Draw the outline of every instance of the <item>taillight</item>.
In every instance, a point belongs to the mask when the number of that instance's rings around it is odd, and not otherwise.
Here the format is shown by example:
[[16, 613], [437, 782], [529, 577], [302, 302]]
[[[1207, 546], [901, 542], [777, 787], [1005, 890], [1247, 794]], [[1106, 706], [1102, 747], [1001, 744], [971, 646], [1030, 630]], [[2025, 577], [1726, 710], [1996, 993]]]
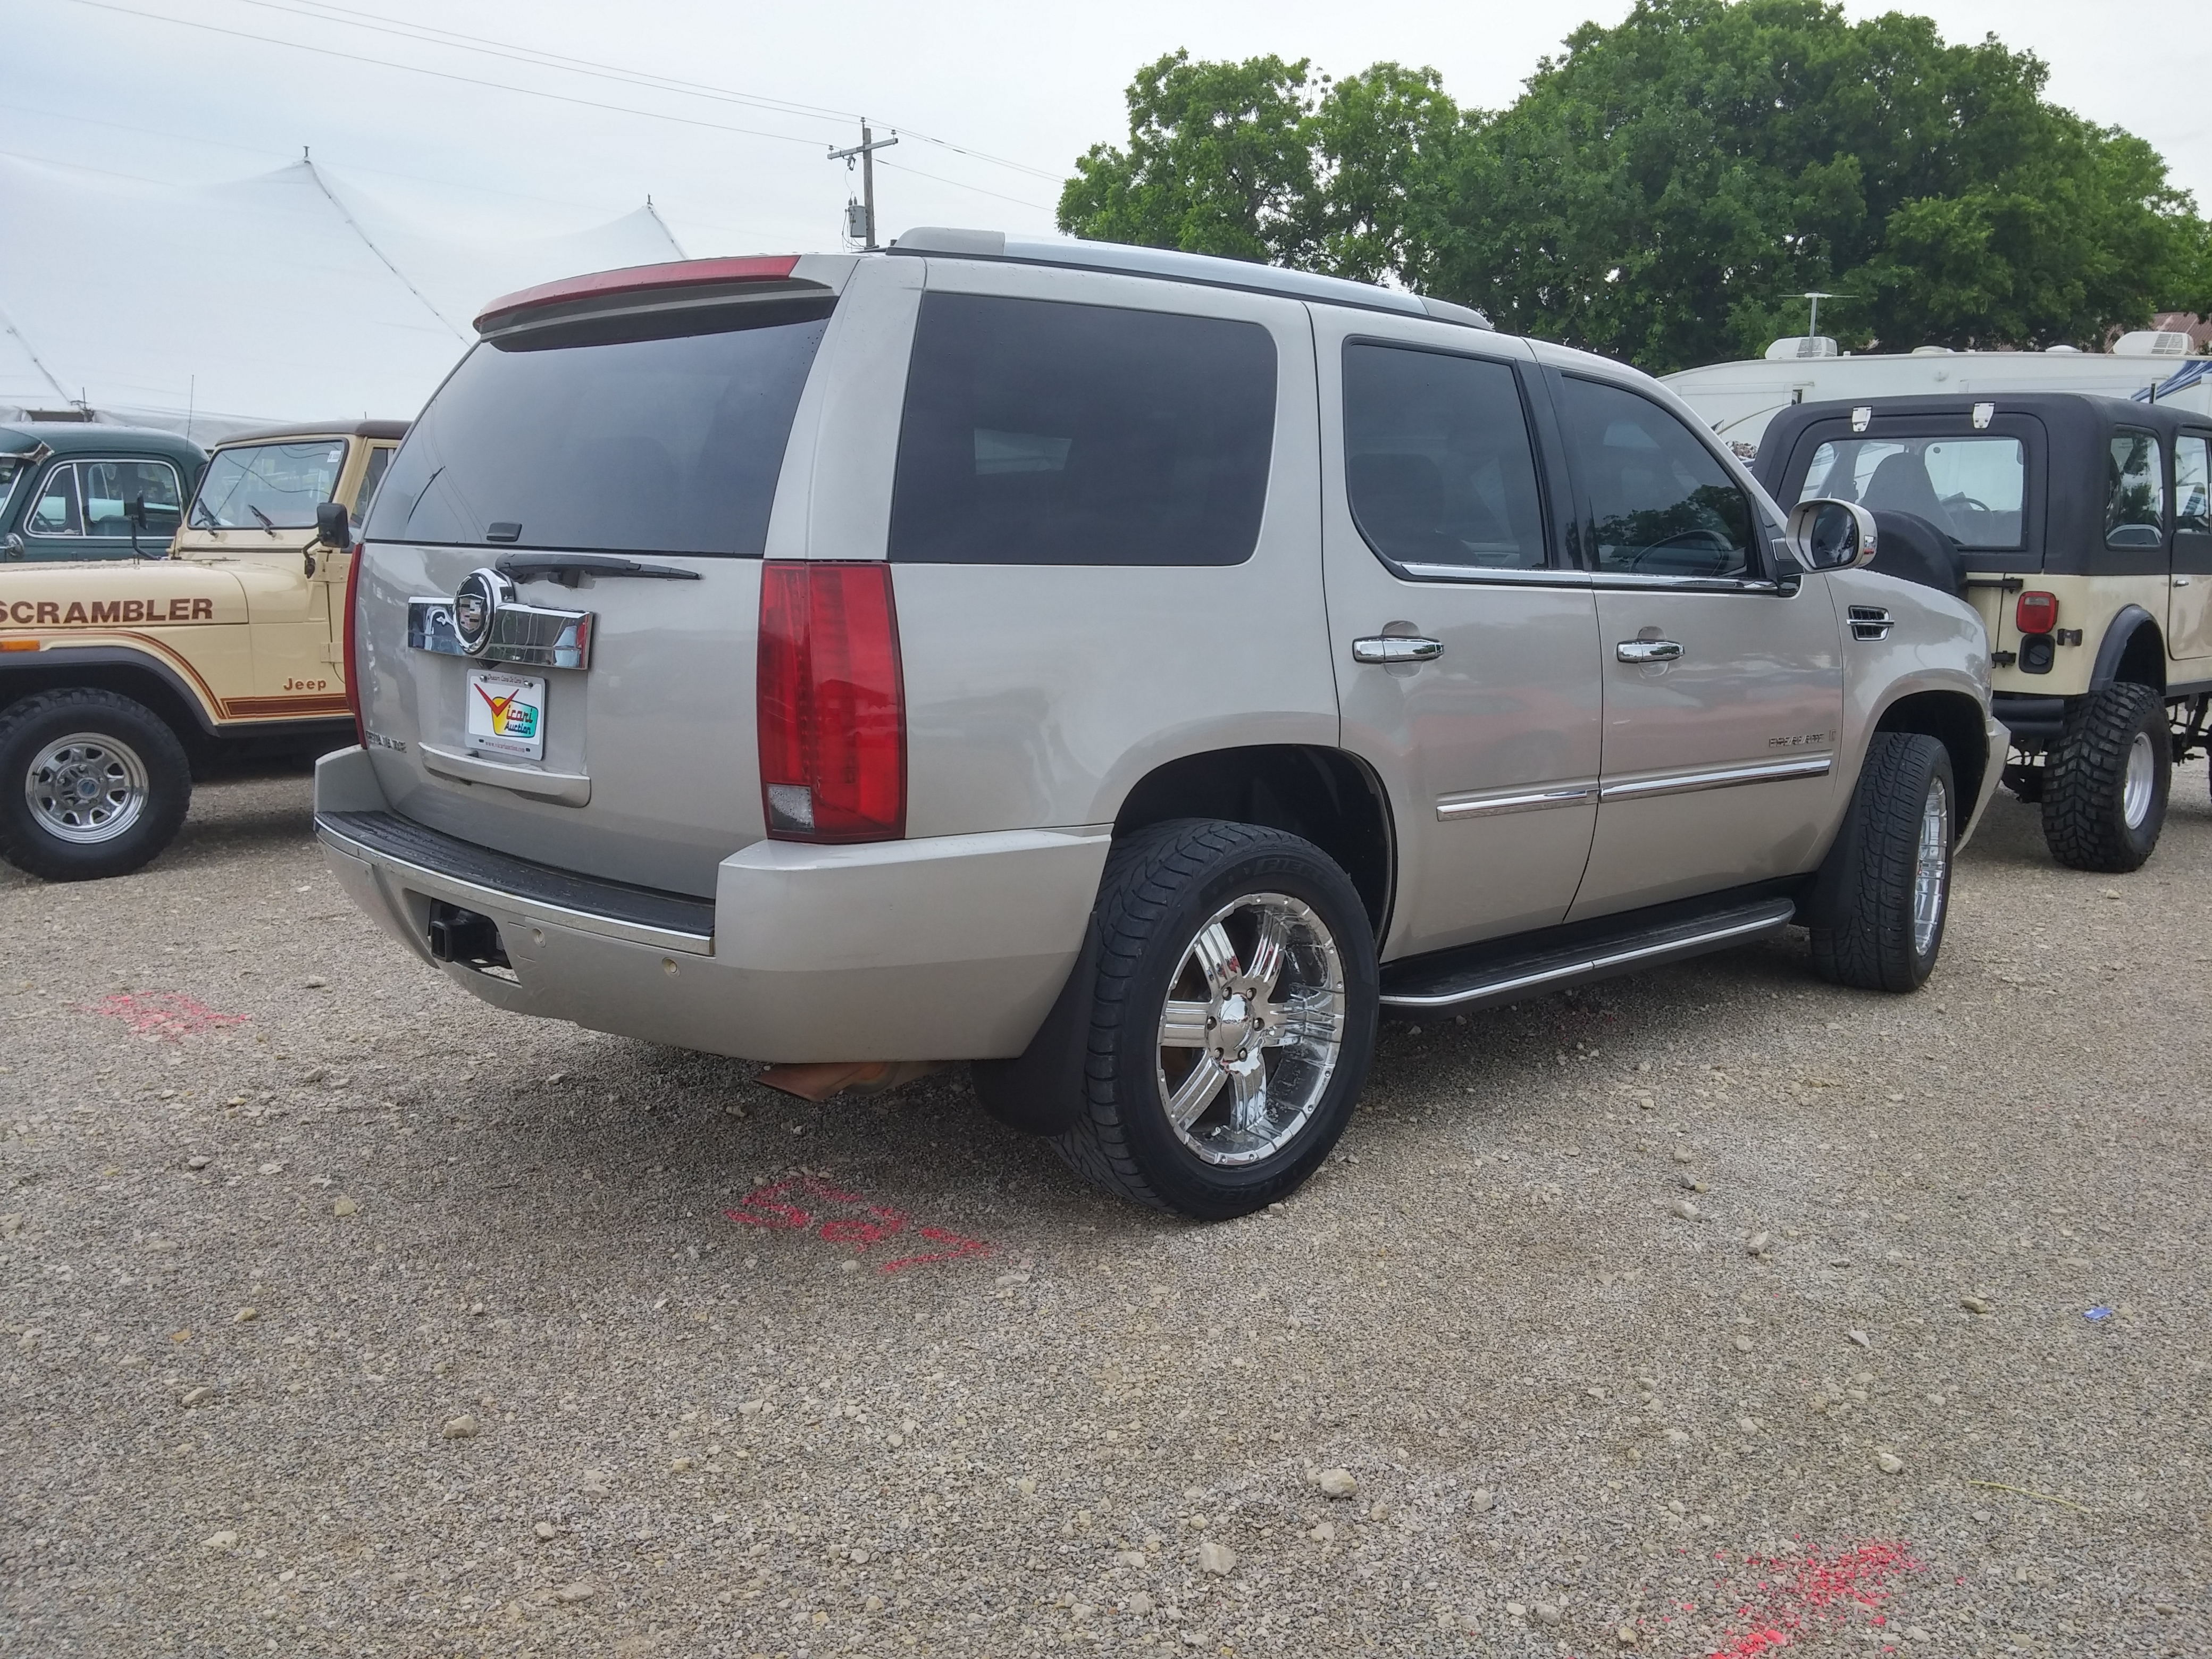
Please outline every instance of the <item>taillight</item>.
[[2021, 593], [2016, 600], [2015, 620], [2019, 631], [2024, 635], [2048, 634], [2055, 629], [2059, 611], [2058, 599], [2049, 592], [2032, 591]]
[[345, 587], [343, 637], [343, 670], [346, 700], [356, 725], [357, 742], [366, 748], [366, 735], [360, 684], [357, 672], [358, 589], [366, 544], [357, 540], [351, 551]]
[[905, 738], [902, 685], [890, 567], [886, 562], [768, 562], [763, 566], [759, 629], [757, 709], [760, 768], [768, 834], [775, 839], [815, 842], [857, 842], [901, 838], [905, 828]]

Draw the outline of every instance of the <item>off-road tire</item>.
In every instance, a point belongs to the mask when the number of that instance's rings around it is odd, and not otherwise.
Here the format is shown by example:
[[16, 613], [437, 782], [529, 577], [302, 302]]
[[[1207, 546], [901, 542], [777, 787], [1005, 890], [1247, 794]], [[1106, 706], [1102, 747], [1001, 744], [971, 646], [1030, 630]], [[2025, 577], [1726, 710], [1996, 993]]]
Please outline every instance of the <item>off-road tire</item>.
[[[1948, 917], [1952, 850], [1957, 841], [1960, 804], [1948, 753], [1937, 739], [1923, 734], [1887, 732], [1875, 733], [1858, 778], [1848, 816], [1820, 873], [1808, 911], [1813, 967], [1822, 977], [1842, 986], [1900, 994], [1917, 990], [1934, 969]], [[1932, 788], [1945, 791], [1946, 813], [1942, 878], [1932, 934], [1923, 940], [1916, 935], [1915, 902], [1923, 813]]]
[[[112, 691], [70, 687], [41, 693], [12, 704], [0, 717], [0, 858], [32, 874], [53, 881], [94, 879], [125, 874], [143, 866], [169, 845], [186, 816], [191, 793], [191, 767], [185, 750], [167, 722], [143, 704]], [[107, 840], [69, 841], [49, 828], [26, 795], [33, 765], [52, 743], [80, 733], [102, 738], [127, 748], [144, 772], [144, 799], [128, 826]]]
[[[1346, 1126], [1371, 1060], [1379, 1006], [1378, 975], [1370, 922], [1350, 880], [1338, 866], [1312, 844], [1279, 830], [1225, 821], [1191, 819], [1147, 826], [1115, 845], [1103, 874], [1094, 925], [1098, 935], [1096, 979], [1089, 1014], [1081, 1112], [1053, 1144], [1074, 1170], [1111, 1192], [1148, 1206], [1210, 1222], [1249, 1213], [1294, 1190], [1320, 1165]], [[1295, 1137], [1265, 1159], [1233, 1167], [1208, 1163], [1184, 1146], [1170, 1122], [1158, 1085], [1158, 1023], [1183, 954], [1206, 919], [1242, 895], [1265, 892], [1293, 896], [1318, 915], [1337, 946], [1345, 993], [1340, 1046], [1319, 1101]]]
[[[2091, 693], [2069, 708], [2061, 735], [2048, 761], [2041, 817], [2046, 842], [2057, 861], [2077, 870], [2125, 873], [2140, 868], [2157, 846], [2167, 808], [2172, 774], [2172, 738], [2161, 695], [2148, 686], [2119, 683]], [[2150, 800], [2139, 822], [2130, 826], [2124, 806], [2130, 757], [2138, 735], [2148, 737], [2153, 774]]]

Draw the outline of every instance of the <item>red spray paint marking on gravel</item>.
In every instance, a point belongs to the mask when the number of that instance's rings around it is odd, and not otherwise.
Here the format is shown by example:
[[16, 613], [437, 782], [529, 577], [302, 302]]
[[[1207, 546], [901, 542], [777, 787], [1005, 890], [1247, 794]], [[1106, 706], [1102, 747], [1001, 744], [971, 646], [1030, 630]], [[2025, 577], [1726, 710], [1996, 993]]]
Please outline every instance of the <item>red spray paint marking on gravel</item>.
[[[1736, 1610], [1737, 1630], [1729, 1645], [1712, 1650], [1709, 1659], [1753, 1659], [1848, 1620], [1854, 1608], [1875, 1609], [1890, 1597], [1889, 1581], [1899, 1573], [1925, 1570], [1902, 1541], [1867, 1541], [1834, 1555], [1826, 1555], [1816, 1547], [1808, 1546], [1802, 1559], [1745, 1557], [1744, 1566], [1769, 1573]], [[1873, 1623], [1887, 1622], [1879, 1613]]]
[[[788, 1200], [800, 1195], [817, 1204], [858, 1211], [858, 1216], [823, 1220], [815, 1236], [829, 1243], [854, 1244], [862, 1251], [908, 1231], [911, 1218], [905, 1212], [872, 1202], [862, 1195], [837, 1189], [819, 1178], [807, 1175], [760, 1187], [724, 1213], [732, 1223], [773, 1231], [805, 1231], [815, 1226], [815, 1213]], [[927, 1263], [992, 1254], [992, 1244], [928, 1224], [914, 1227], [915, 1237], [945, 1248], [908, 1255], [879, 1264], [878, 1273], [891, 1273]]]
[[79, 1005], [84, 1011], [125, 1021], [131, 1033], [154, 1039], [173, 1041], [203, 1030], [246, 1024], [251, 1016], [216, 1012], [190, 995], [179, 993], [113, 994], [95, 1004]]

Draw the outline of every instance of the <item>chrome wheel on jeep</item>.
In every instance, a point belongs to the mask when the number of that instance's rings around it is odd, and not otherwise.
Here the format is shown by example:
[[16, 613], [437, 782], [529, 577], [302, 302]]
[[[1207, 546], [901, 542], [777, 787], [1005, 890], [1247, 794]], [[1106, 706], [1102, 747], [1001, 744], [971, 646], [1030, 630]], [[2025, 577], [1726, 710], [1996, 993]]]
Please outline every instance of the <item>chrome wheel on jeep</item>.
[[95, 878], [135, 871], [159, 854], [173, 837], [190, 805], [191, 764], [175, 734], [152, 708], [104, 689], [74, 688], [37, 694], [9, 707], [0, 716], [0, 856], [31, 873], [55, 880]]
[[2086, 871], [2126, 872], [2142, 866], [2157, 846], [2167, 806], [2174, 745], [2163, 698], [2154, 688], [2118, 683], [2099, 690], [2069, 706], [2063, 727], [2046, 763], [2041, 817], [2047, 843], [2059, 863]]
[[1222, 820], [1188, 819], [1152, 825], [1126, 836], [1109, 858], [1094, 917], [1096, 972], [1069, 1017], [1079, 1031], [1079, 1074], [1065, 1079], [1081, 1107], [1054, 1144], [1072, 1166], [1102, 1186], [1150, 1205], [1209, 1221], [1247, 1213], [1291, 1191], [1317, 1168], [1347, 1123], [1371, 1056], [1380, 1003], [1372, 922], [1349, 878], [1318, 847], [1281, 830]]
[[44, 830], [66, 842], [88, 845], [111, 840], [126, 832], [142, 816], [149, 796], [145, 763], [127, 744], [102, 733], [85, 732], [69, 734], [48, 744], [32, 761], [24, 781], [25, 799]]
[[1281, 1150], [1305, 1127], [1326, 1091], [1342, 1046], [1345, 1012], [1343, 970], [1335, 939], [1313, 908], [1284, 893], [1263, 892], [1241, 896], [1207, 918], [1183, 952], [1158, 1024], [1158, 1088], [1170, 1125], [1182, 1145], [1211, 1164], [1250, 1164]]

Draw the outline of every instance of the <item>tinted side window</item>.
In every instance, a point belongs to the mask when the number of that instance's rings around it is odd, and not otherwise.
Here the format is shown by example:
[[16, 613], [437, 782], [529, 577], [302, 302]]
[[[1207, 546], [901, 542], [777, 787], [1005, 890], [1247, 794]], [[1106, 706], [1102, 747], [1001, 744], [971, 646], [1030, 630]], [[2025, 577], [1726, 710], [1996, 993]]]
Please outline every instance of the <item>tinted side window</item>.
[[372, 448], [358, 493], [358, 506], [353, 516], [358, 520], [365, 521], [395, 451], [388, 446]]
[[2109, 445], [2106, 543], [2114, 547], [2157, 548], [2163, 543], [2164, 485], [2159, 441], [2150, 432], [2124, 428], [2113, 434]]
[[948, 294], [923, 295], [905, 395], [890, 532], [890, 557], [906, 562], [1041, 564], [1228, 565], [1253, 553], [1266, 498], [1276, 402], [1275, 349], [1267, 331], [1255, 323], [1049, 301]]
[[1411, 349], [1352, 342], [1345, 349], [1345, 462], [1348, 503], [1364, 537], [1384, 557], [1408, 564], [1486, 568], [1534, 568], [1547, 563], [1536, 468], [1516, 375], [1507, 364]]
[[2185, 434], [2178, 439], [2175, 465], [2176, 530], [2212, 535], [2212, 441], [2197, 434]]
[[495, 541], [553, 550], [760, 556], [775, 493], [801, 392], [828, 323], [824, 316], [784, 321], [763, 308], [762, 325], [670, 336], [662, 318], [599, 325], [587, 336], [549, 331], [478, 343], [411, 428], [377, 491], [366, 526], [369, 539], [482, 545]]
[[1753, 515], [1749, 501], [1708, 448], [1674, 416], [1659, 405], [1624, 388], [1566, 376], [1564, 415], [1590, 506], [1599, 569], [1661, 576], [1741, 577], [1752, 572]]

